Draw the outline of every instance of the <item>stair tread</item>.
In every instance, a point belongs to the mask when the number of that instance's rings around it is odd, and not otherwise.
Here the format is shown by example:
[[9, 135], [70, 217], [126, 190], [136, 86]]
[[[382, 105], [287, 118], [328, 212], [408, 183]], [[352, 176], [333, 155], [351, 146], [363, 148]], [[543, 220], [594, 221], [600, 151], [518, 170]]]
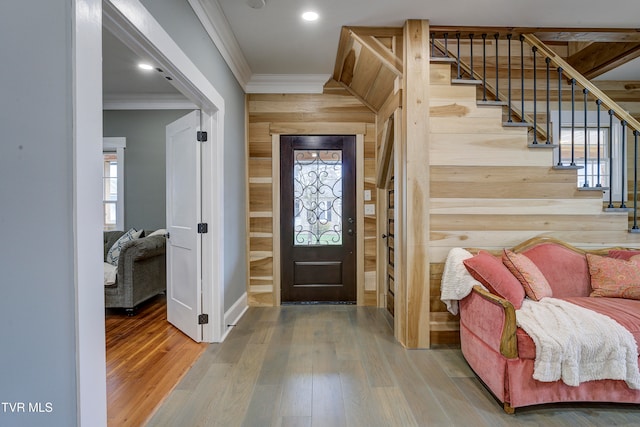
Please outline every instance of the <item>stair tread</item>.
[[461, 84], [476, 85], [480, 85], [483, 83], [482, 80], [470, 79], [452, 79], [451, 83], [454, 84]]
[[503, 122], [503, 126], [508, 127], [532, 127], [532, 124], [527, 122]]
[[583, 169], [583, 166], [573, 165], [556, 165], [552, 166], [552, 169], [561, 170], [572, 170]]
[[477, 105], [480, 106], [505, 106], [509, 105], [505, 102], [501, 101], [485, 101], [479, 100], [481, 101], [477, 101]]
[[549, 143], [548, 145], [545, 141], [538, 141], [538, 144], [530, 143], [528, 145], [529, 148], [542, 149], [551, 149], [556, 148], [559, 146], [556, 144]]
[[609, 189], [609, 187], [601, 187], [603, 186], [598, 187], [594, 186], [589, 186], [591, 187], [578, 187], [578, 190], [581, 191], [604, 191]]
[[452, 57], [441, 57], [433, 56], [431, 57], [430, 58], [430, 62], [439, 63], [455, 63], [458, 61], [454, 58]]

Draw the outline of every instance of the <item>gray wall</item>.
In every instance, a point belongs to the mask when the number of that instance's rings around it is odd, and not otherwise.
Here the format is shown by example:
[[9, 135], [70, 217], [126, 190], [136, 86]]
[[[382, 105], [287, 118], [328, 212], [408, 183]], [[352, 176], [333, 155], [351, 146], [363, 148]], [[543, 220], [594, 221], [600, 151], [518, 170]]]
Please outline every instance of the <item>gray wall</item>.
[[142, 0], [143, 4], [213, 85], [225, 100], [224, 141], [224, 216], [225, 220], [224, 253], [225, 311], [246, 291], [246, 250], [245, 161], [245, 142], [244, 92], [186, 0]]
[[33, 1], [33, 0], [3, 2], [0, 15], [0, 125], [1, 134], [0, 175], [0, 368], [0, 402], [41, 403], [44, 411], [49, 401], [52, 412], [29, 413], [27, 405], [24, 412], [14, 413], [0, 405], [0, 426], [76, 426], [76, 388], [74, 258], [72, 192], [72, 68], [71, 56], [72, 2], [68, 0]]
[[121, 110], [117, 111], [103, 111], [103, 136], [108, 137], [126, 137], [125, 164], [125, 230], [133, 227], [137, 229], [151, 229], [166, 228], [166, 150], [165, 137], [166, 125], [187, 114], [190, 110]]

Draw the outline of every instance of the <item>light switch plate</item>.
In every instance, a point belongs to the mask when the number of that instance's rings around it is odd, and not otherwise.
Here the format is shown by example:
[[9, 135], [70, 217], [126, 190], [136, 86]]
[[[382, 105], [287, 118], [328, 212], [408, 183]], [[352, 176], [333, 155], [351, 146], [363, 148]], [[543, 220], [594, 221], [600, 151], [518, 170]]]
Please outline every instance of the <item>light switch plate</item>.
[[364, 214], [367, 215], [375, 215], [375, 204], [365, 204], [364, 207]]
[[364, 201], [370, 201], [371, 199], [371, 190], [364, 190]]

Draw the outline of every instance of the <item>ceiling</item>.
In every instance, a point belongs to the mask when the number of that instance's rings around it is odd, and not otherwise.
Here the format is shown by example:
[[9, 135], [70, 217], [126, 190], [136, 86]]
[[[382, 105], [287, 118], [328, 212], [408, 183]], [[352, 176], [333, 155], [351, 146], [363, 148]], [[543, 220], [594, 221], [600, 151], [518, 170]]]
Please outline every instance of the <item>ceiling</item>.
[[[516, 1], [508, 0], [451, 0], [445, 1], [405, 0], [266, 0], [265, 6], [260, 9], [249, 8], [246, 0], [200, 0], [205, 3], [218, 1], [253, 74], [330, 74], [333, 70], [341, 26], [402, 26], [406, 19], [430, 19], [430, 25], [556, 27], [612, 27], [637, 28], [640, 3], [636, 0], [617, 0], [613, 10], [611, 3], [605, 1], [559, 0]], [[320, 19], [312, 23], [303, 22], [300, 18], [302, 12], [311, 8], [320, 14]], [[635, 79], [640, 79], [640, 74], [635, 74]]]
[[[535, 1], [485, 0], [480, 8], [478, 0], [451, 0], [443, 2], [420, 0], [267, 0], [265, 6], [255, 10], [247, 4], [248, 0], [188, 0], [193, 3], [213, 4], [224, 13], [223, 22], [227, 23], [254, 78], [258, 75], [290, 75], [331, 74], [334, 66], [341, 26], [402, 26], [406, 18], [429, 19], [432, 25], [577, 27], [614, 28], [633, 28], [638, 26], [637, 18], [640, 13], [640, 2], [636, 0], [618, 0], [614, 11], [608, 1], [591, 1], [587, 8], [585, 0], [539, 0]], [[105, 97], [136, 94], [143, 96], [179, 96], [177, 90], [156, 71], [144, 72], [136, 67], [140, 59], [115, 37], [105, 30], [103, 36], [103, 85]], [[640, 80], [640, 58], [598, 77], [599, 80]], [[317, 11], [321, 18], [315, 22], [303, 22], [300, 18], [302, 12], [311, 9]], [[463, 14], [459, 11], [470, 11]]]
[[136, 95], [140, 97], [152, 97], [165, 96], [176, 97], [181, 95], [164, 77], [161, 73], [156, 70], [144, 71], [137, 66], [139, 62], [149, 62], [146, 58], [142, 58], [131, 50], [107, 30], [103, 28], [103, 96], [108, 99]]

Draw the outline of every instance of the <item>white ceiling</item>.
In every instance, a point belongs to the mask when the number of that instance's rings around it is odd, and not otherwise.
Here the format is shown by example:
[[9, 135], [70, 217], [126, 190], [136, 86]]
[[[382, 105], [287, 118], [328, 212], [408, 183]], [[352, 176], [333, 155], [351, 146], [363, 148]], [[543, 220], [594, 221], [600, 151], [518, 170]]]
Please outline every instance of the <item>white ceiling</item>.
[[155, 70], [145, 71], [138, 67], [139, 62], [150, 62], [145, 58], [141, 58], [107, 30], [103, 28], [103, 96], [110, 98], [136, 95], [140, 97], [149, 96], [155, 97], [164, 95], [169, 96], [176, 96], [181, 95], [164, 77], [161, 73]]
[[[584, 27], [612, 27], [637, 28], [640, 12], [640, 0], [616, 0], [614, 9], [611, 2], [576, 0], [539, 0], [535, 1], [519, 0], [449, 0], [445, 1], [411, 0], [266, 0], [266, 5], [260, 9], [249, 8], [246, 0], [197, 0], [203, 3], [218, 3], [253, 75], [287, 75], [332, 74], [341, 26], [402, 26], [406, 19], [429, 19], [432, 25], [505, 26]], [[177, 96], [179, 92], [156, 71], [144, 72], [136, 67], [140, 59], [116, 38], [105, 30], [103, 34], [103, 86], [105, 97], [125, 95], [156, 96]], [[599, 80], [640, 80], [640, 58], [600, 77]], [[317, 11], [321, 18], [312, 24], [299, 19], [302, 12], [311, 9]]]
[[[429, 19], [432, 25], [580, 27], [637, 27], [640, 13], [640, 0], [618, 0], [614, 2], [586, 0], [452, 0], [440, 1], [418, 0], [266, 0], [266, 5], [260, 9], [251, 9], [245, 0], [201, 0], [206, 3], [218, 1], [249, 65], [253, 74], [332, 74], [341, 26], [402, 26], [406, 19]], [[313, 23], [303, 22], [300, 18], [302, 11], [313, 9], [319, 13], [320, 19]]]

